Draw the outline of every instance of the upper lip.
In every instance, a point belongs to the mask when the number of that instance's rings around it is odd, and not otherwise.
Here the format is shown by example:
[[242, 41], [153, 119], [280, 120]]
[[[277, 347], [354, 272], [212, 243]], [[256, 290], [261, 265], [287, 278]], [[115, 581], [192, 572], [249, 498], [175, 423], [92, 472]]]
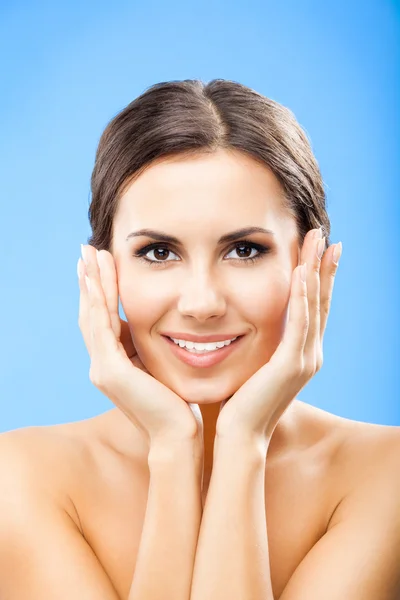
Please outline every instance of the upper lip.
[[176, 339], [201, 343], [213, 342], [229, 340], [240, 336], [245, 334], [224, 334], [202, 335], [192, 334], [188, 333], [176, 332], [166, 332], [161, 335]]

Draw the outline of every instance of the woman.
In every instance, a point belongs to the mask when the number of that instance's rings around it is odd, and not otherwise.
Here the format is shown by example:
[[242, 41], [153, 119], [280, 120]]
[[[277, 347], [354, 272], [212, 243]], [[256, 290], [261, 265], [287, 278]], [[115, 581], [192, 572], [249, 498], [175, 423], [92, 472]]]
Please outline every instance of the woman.
[[[399, 428], [350, 421], [307, 405], [295, 397], [323, 364], [322, 345], [342, 245], [329, 243], [330, 226], [321, 175], [306, 136], [289, 110], [237, 82], [218, 80], [204, 83], [190, 80], [156, 84], [126, 107], [107, 126], [99, 142], [92, 179], [92, 199], [89, 215], [93, 233], [78, 263], [80, 294], [79, 324], [91, 359], [90, 381], [116, 404], [114, 409], [88, 420], [55, 426], [21, 429], [1, 435], [0, 598], [29, 600], [49, 598], [156, 600], [221, 599], [306, 600], [395, 600], [400, 594]], [[119, 298], [128, 322], [119, 319]]]

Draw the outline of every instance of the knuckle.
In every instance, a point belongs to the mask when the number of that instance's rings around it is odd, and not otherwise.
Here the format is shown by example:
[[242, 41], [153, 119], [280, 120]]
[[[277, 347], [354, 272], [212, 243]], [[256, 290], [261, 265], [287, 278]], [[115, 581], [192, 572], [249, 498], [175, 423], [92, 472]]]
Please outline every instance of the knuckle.
[[303, 361], [303, 368], [302, 366], [301, 376], [305, 378], [307, 380], [315, 374], [315, 363], [314, 358], [310, 359], [309, 357], [305, 357]]
[[92, 384], [96, 386], [97, 387], [99, 383], [98, 374], [95, 369], [91, 366], [90, 370], [89, 371], [89, 378]]
[[301, 329], [303, 335], [304, 335], [308, 332], [310, 323], [310, 319], [308, 313], [307, 314], [303, 320], [302, 322]]
[[320, 300], [318, 295], [309, 300], [309, 307], [311, 307], [312, 311], [312, 313], [318, 313], [320, 310]]
[[315, 274], [319, 275], [320, 269], [321, 260], [317, 260], [317, 262], [315, 262], [311, 265], [311, 269]]
[[94, 265], [91, 262], [87, 264], [85, 268], [86, 268], [86, 273], [90, 280], [91, 282], [93, 279], [93, 278], [96, 274], [96, 269]]
[[305, 290], [303, 287], [303, 285], [300, 290], [300, 297], [303, 297], [305, 301], [307, 301], [308, 295], [307, 287]]
[[104, 376], [104, 371], [97, 366], [99, 365], [93, 365], [93, 362], [90, 368], [89, 375], [89, 376], [91, 383], [100, 389], [102, 389], [106, 386], [106, 382]]
[[289, 377], [291, 380], [295, 380], [302, 376], [304, 368], [304, 362], [303, 357], [296, 354], [296, 356], [294, 356], [290, 362], [291, 366], [290, 372], [289, 373]]
[[324, 317], [325, 318], [327, 318], [329, 314], [330, 305], [329, 301], [326, 301], [322, 303], [320, 307], [320, 315]]
[[333, 278], [334, 280], [337, 271], [338, 265], [336, 265], [333, 263], [329, 266], [328, 274], [332, 280]]
[[88, 277], [92, 276], [93, 272], [93, 267], [91, 263], [89, 263], [85, 265], [85, 273], [86, 277]]
[[311, 362], [307, 362], [304, 367], [303, 372], [303, 376], [307, 379], [312, 376], [312, 375], [314, 372], [314, 366]]

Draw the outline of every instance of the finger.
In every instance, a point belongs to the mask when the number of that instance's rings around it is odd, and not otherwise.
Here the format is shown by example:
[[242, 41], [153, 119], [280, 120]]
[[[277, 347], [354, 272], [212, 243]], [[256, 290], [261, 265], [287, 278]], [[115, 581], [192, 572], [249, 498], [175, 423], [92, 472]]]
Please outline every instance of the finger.
[[82, 258], [79, 258], [77, 267], [79, 288], [80, 290], [79, 305], [78, 324], [90, 357], [91, 354], [90, 343], [91, 338], [90, 327], [89, 293], [86, 281], [86, 275], [85, 266]]
[[317, 253], [318, 249], [323, 252], [325, 244], [325, 238], [320, 238], [317, 236], [318, 230], [315, 229], [308, 232], [301, 254], [302, 262], [307, 262], [307, 293], [309, 317], [309, 325], [307, 337], [304, 349], [304, 360], [311, 369], [316, 368], [318, 358], [320, 349], [320, 271], [321, 259]]
[[320, 339], [322, 343], [330, 310], [335, 278], [338, 266], [333, 260], [333, 255], [334, 249], [340, 245], [338, 260], [339, 260], [341, 253], [341, 241], [340, 244], [335, 244], [329, 247], [324, 256], [322, 261], [320, 278], [321, 282], [320, 307]]
[[[299, 265], [293, 271], [289, 304], [289, 315], [287, 325], [286, 325], [282, 347], [286, 347], [284, 359], [287, 363], [287, 357], [286, 352], [289, 354], [293, 367], [302, 366], [304, 346], [306, 342], [309, 324], [309, 319], [307, 295], [307, 283], [301, 279], [301, 271], [304, 265]], [[307, 272], [307, 264], [305, 264], [306, 274]]]
[[99, 266], [100, 279], [105, 298], [106, 305], [108, 309], [112, 328], [117, 339], [120, 340], [121, 330], [118, 301], [118, 292], [117, 277], [114, 260], [113, 256], [106, 250], [96, 251], [98, 264]]
[[121, 342], [128, 357], [131, 358], [135, 356], [137, 352], [133, 342], [128, 323], [119, 316], [119, 304], [118, 281], [114, 258], [110, 252], [101, 249], [97, 254], [100, 271], [100, 275], [113, 330], [116, 336]]
[[102, 287], [99, 268], [95, 248], [87, 244], [83, 249], [84, 254], [85, 268], [90, 284], [88, 296], [89, 303], [90, 325], [90, 344], [92, 361], [96, 357], [100, 366], [106, 358], [108, 356], [118, 350], [118, 342], [116, 337], [112, 328], [110, 316], [107, 306], [104, 292]]

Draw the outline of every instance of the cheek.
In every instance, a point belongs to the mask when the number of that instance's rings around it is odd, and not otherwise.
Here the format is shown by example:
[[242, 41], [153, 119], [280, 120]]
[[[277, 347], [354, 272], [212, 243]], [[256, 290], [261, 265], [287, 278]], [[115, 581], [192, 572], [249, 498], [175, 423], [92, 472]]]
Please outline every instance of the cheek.
[[269, 278], [263, 285], [259, 285], [257, 292], [254, 296], [251, 303], [251, 308], [252, 314], [247, 313], [249, 319], [255, 329], [255, 340], [250, 357], [251, 368], [256, 370], [269, 361], [280, 343], [284, 334], [287, 321], [288, 307], [290, 292], [290, 283], [284, 273], [281, 274], [279, 272], [277, 276]]
[[252, 293], [243, 297], [243, 306], [247, 318], [257, 329], [259, 333], [271, 334], [272, 331], [279, 333], [283, 324], [285, 324], [287, 310], [290, 294], [290, 284], [284, 275], [268, 278], [262, 283], [258, 282], [257, 286], [253, 288]]
[[[280, 270], [275, 273], [272, 273], [263, 280], [259, 275], [255, 281], [248, 281], [246, 285], [232, 286], [231, 291], [232, 295], [231, 302], [237, 315], [237, 321], [243, 320], [252, 325], [263, 335], [278, 335], [284, 330], [290, 293], [290, 280], [286, 271]], [[148, 332], [152, 325], [160, 320], [170, 307], [168, 303], [163, 302], [163, 296], [166, 300], [170, 295], [155, 290], [153, 281], [146, 282], [143, 277], [139, 288], [130, 281], [126, 283], [121, 282], [119, 288], [120, 299], [126, 318], [132, 327], [138, 332], [142, 330]]]
[[130, 282], [126, 284], [121, 284], [119, 289], [120, 299], [126, 318], [130, 325], [139, 331], [142, 329], [148, 330], [150, 325], [156, 322], [163, 315], [163, 309], [162, 296], [156, 293], [153, 285], [145, 285], [141, 280], [140, 287]]

